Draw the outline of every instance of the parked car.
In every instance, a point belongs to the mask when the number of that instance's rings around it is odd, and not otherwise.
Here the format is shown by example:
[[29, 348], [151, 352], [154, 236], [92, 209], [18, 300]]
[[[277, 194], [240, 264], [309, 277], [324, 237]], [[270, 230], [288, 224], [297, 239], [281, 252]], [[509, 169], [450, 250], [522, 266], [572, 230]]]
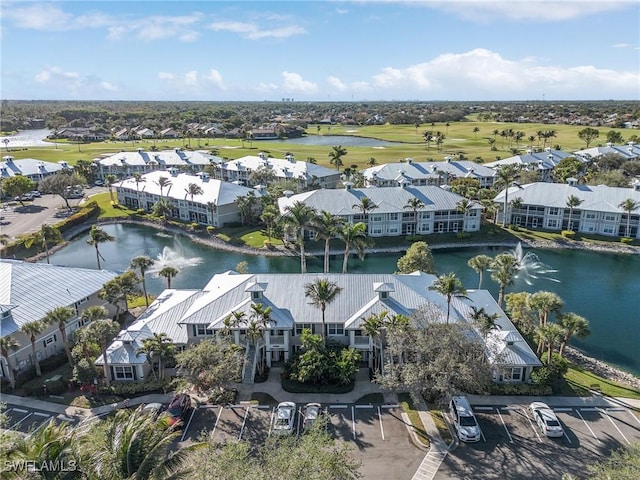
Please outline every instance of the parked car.
[[41, 196], [41, 192], [37, 190], [33, 190], [35, 191], [28, 192], [35, 198], [40, 198]]
[[13, 199], [16, 201], [32, 201], [34, 198], [33, 194], [30, 192], [28, 193], [26, 193], [20, 196], [17, 196]]
[[176, 394], [167, 407], [165, 412], [163, 412], [163, 416], [167, 419], [168, 424], [172, 426], [181, 426], [182, 424], [187, 418], [189, 414], [195, 406], [195, 403], [191, 396], [187, 394]]
[[532, 402], [529, 408], [536, 422], [546, 436], [551, 437], [562, 437], [564, 433], [562, 425], [553, 411], [546, 403], [540, 402]]
[[450, 414], [452, 418], [454, 427], [460, 440], [464, 442], [476, 442], [480, 440], [481, 436], [481, 431], [468, 400], [465, 396], [454, 396], [450, 403]]
[[294, 426], [296, 406], [294, 402], [280, 402], [277, 407], [274, 418], [273, 433], [277, 435], [287, 435], [292, 434], [294, 430]]
[[153, 402], [145, 405], [142, 409], [142, 413], [150, 416], [154, 419], [157, 419], [160, 415], [160, 414], [164, 412], [166, 408], [166, 405], [157, 402]]
[[321, 405], [318, 403], [309, 403], [304, 407], [303, 414], [303, 429], [306, 430], [310, 429], [316, 421], [321, 411]]
[[104, 181], [100, 180], [95, 180], [94, 183], [95, 186], [102, 186], [104, 185]]

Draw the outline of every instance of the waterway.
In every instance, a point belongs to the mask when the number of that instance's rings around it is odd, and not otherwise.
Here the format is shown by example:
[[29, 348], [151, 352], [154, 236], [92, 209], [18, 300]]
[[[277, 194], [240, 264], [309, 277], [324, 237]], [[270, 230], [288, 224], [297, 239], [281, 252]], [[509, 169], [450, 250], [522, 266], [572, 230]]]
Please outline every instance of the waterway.
[[[0, 147], [11, 150], [12, 148], [38, 146], [54, 146], [51, 142], [44, 141], [51, 132], [51, 129], [34, 129], [32, 130], [24, 130], [12, 135], [0, 137]], [[9, 141], [5, 144], [5, 140]]]
[[[565, 302], [564, 310], [580, 314], [590, 321], [591, 335], [582, 340], [576, 339], [571, 343], [588, 355], [640, 376], [640, 256], [575, 250], [543, 249], [535, 251], [541, 262], [557, 272], [547, 275], [557, 281], [545, 278], [534, 279], [531, 285], [519, 278], [506, 292], [546, 290], [556, 292]], [[104, 230], [115, 237], [117, 241], [101, 244], [100, 250], [105, 259], [102, 263], [103, 268], [121, 271], [126, 269], [131, 258], [137, 255], [148, 255], [155, 259], [175, 255], [183, 259], [201, 258], [201, 263], [183, 269], [172, 282], [172, 287], [198, 289], [203, 287], [213, 274], [233, 269], [242, 261], [247, 262], [249, 273], [299, 272], [299, 257], [267, 257], [217, 250], [193, 242], [183, 237], [175, 237], [144, 226], [115, 224], [104, 226]], [[468, 259], [481, 253], [494, 256], [505, 248], [468, 248], [464, 249], [433, 250], [437, 269], [441, 273], [455, 272], [467, 288], [477, 288], [479, 276], [467, 266]], [[87, 234], [83, 234], [71, 242], [68, 246], [52, 255], [51, 260], [54, 264], [96, 269], [95, 249], [86, 243]], [[393, 273], [396, 269], [396, 263], [402, 253], [368, 255], [364, 262], [354, 258], [350, 260], [349, 271], [367, 273]], [[150, 275], [147, 280], [148, 290], [157, 295], [166, 287], [166, 280]], [[308, 267], [311, 272], [322, 272], [322, 257], [309, 258]], [[497, 296], [497, 287], [486, 273], [483, 286]], [[339, 271], [341, 267], [341, 255], [331, 258], [332, 271]]]

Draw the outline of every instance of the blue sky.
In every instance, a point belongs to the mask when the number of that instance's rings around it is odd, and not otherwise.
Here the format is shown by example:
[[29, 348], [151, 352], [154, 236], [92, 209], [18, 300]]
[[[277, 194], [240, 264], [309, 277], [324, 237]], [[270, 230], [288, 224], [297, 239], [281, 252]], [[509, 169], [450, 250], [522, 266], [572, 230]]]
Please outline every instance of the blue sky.
[[488, 1], [484, 0], [360, 1], [61, 1], [47, 2], [1, 0], [1, 99], [276, 101], [289, 97], [297, 101], [458, 100], [565, 100], [640, 99], [640, 3], [634, 0]]

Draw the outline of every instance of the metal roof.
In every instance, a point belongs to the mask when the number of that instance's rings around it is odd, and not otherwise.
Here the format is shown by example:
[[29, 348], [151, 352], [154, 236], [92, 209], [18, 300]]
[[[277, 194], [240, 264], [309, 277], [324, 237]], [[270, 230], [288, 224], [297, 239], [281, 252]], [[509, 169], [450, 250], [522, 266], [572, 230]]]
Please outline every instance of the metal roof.
[[438, 171], [453, 177], [490, 178], [495, 176], [495, 171], [484, 164], [479, 164], [471, 161], [457, 160], [434, 162], [416, 162], [412, 160], [407, 162], [397, 163], [390, 163], [372, 167], [362, 171], [364, 177], [370, 180], [374, 178], [381, 179], [387, 181], [397, 179], [399, 175], [412, 180], [433, 178], [431, 179], [437, 179], [440, 175]]
[[170, 167], [191, 166], [189, 165], [204, 166], [221, 162], [221, 158], [202, 151], [185, 151], [179, 148], [170, 150], [166, 150], [155, 152], [149, 152], [139, 149], [137, 151], [119, 152], [97, 160], [95, 161], [104, 167], [125, 165], [132, 166], [155, 165], [162, 169]]
[[4, 161], [0, 162], [0, 177], [8, 178], [13, 176], [20, 175], [27, 177], [39, 176], [43, 175], [44, 176], [56, 173], [64, 169], [71, 168], [59, 163], [47, 162], [31, 158], [19, 159], [15, 159], [9, 155], [2, 157]]

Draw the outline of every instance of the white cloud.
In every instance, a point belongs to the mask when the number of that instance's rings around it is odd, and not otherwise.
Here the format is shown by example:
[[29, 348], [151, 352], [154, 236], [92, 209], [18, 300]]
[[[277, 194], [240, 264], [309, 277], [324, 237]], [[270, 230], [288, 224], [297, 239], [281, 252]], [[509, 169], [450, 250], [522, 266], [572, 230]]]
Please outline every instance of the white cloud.
[[225, 21], [221, 22], [214, 22], [208, 27], [214, 31], [225, 31], [239, 34], [243, 37], [252, 40], [256, 40], [266, 38], [287, 38], [295, 35], [299, 35], [307, 33], [305, 29], [297, 25], [287, 25], [275, 28], [268, 28], [264, 29], [255, 23], [231, 21]]
[[179, 93], [188, 93], [198, 95], [208, 92], [213, 87], [222, 90], [227, 90], [221, 74], [216, 69], [211, 69], [208, 73], [201, 75], [195, 70], [188, 71], [182, 74], [178, 74], [170, 72], [159, 72], [157, 77], [161, 80], [171, 89]]
[[631, 46], [627, 43], [619, 43], [612, 45], [612, 48], [628, 48]]
[[101, 79], [93, 75], [81, 75], [80, 73], [72, 71], [65, 71], [59, 67], [55, 66], [48, 66], [44, 68], [33, 77], [35, 82], [48, 89], [61, 89], [73, 96], [78, 96], [84, 98], [88, 98], [87, 96], [109, 92], [114, 92], [120, 90], [117, 86], [110, 82]]
[[260, 92], [271, 92], [275, 91], [279, 89], [278, 85], [274, 83], [267, 83], [261, 82], [255, 87], [254, 88], [255, 91]]
[[314, 83], [306, 80], [300, 75], [296, 73], [284, 71], [282, 74], [284, 81], [283, 85], [283, 89], [288, 91], [299, 92], [303, 94], [313, 94], [318, 92], [318, 86]]
[[327, 80], [327, 81], [332, 88], [334, 88], [339, 91], [346, 91], [349, 87], [338, 78], [333, 76], [329, 76]]

